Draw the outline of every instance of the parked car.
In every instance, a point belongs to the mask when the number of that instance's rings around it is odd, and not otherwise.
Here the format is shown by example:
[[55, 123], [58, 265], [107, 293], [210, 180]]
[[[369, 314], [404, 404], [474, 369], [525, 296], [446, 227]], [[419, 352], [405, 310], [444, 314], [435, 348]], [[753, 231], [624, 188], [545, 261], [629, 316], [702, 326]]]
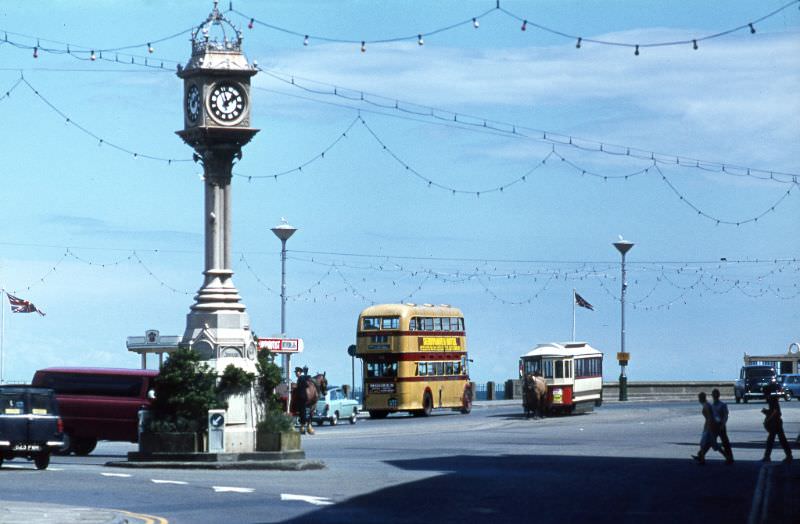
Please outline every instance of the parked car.
[[36, 386], [52, 388], [55, 392], [61, 416], [64, 422], [65, 446], [61, 452], [85, 456], [92, 452], [99, 440], [138, 442], [138, 411], [149, 408], [153, 395], [152, 381], [158, 374], [158, 370], [99, 368], [46, 368], [35, 372], [32, 382]]
[[773, 394], [783, 395], [783, 392], [777, 380], [777, 374], [774, 367], [766, 365], [746, 365], [741, 368], [739, 377], [734, 384], [734, 394], [736, 403], [743, 401], [746, 403], [750, 398], [763, 399], [764, 388], [768, 386], [775, 387]]
[[796, 398], [800, 398], [800, 374], [785, 374], [778, 376], [778, 381], [781, 383], [783, 394], [787, 401], [794, 397]]
[[63, 446], [63, 425], [59, 415], [55, 394], [52, 389], [33, 387], [25, 385], [0, 385], [0, 467], [5, 460], [21, 457], [33, 460], [37, 469], [42, 470], [48, 467], [51, 453]]
[[341, 388], [337, 386], [329, 386], [325, 395], [318, 400], [312, 418], [313, 421], [320, 425], [327, 421], [332, 425], [336, 425], [341, 418], [347, 418], [351, 424], [356, 424], [358, 413], [358, 403], [356, 400], [347, 398]]

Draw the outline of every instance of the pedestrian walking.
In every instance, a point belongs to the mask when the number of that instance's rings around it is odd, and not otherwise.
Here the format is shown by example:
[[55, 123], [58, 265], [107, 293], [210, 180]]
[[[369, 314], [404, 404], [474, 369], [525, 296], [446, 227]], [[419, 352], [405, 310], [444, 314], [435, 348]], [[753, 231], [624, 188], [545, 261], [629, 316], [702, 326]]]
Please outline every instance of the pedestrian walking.
[[692, 455], [692, 457], [697, 463], [701, 465], [705, 464], [705, 456], [708, 450], [712, 448], [716, 451], [720, 451], [720, 447], [717, 443], [717, 425], [714, 419], [711, 406], [707, 401], [707, 397], [705, 392], [698, 393], [698, 400], [702, 407], [701, 411], [704, 418], [704, 424], [700, 442], [700, 449], [697, 455]]
[[712, 399], [711, 408], [714, 421], [717, 427], [717, 433], [721, 443], [724, 457], [725, 455], [726, 464], [732, 464], [734, 461], [731, 445], [727, 433], [726, 426], [729, 415], [729, 411], [726, 403], [720, 400], [720, 392], [716, 387], [712, 391]]
[[773, 394], [776, 389], [774, 384], [764, 388], [764, 395], [767, 402], [767, 407], [761, 410], [765, 417], [763, 424], [768, 433], [765, 450], [762, 462], [770, 462], [770, 457], [776, 435], [777, 436], [785, 454], [784, 463], [790, 463], [792, 460], [792, 453], [785, 435], [783, 427], [781, 411], [778, 396]]

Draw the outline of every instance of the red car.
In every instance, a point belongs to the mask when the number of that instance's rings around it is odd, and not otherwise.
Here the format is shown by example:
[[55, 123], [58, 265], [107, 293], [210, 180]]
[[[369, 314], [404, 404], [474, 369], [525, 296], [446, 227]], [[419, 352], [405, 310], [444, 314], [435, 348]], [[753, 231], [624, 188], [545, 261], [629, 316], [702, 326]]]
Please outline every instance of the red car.
[[65, 445], [61, 452], [73, 452], [77, 455], [87, 455], [93, 451], [98, 440], [138, 442], [138, 410], [149, 408], [153, 394], [152, 380], [158, 375], [158, 370], [99, 368], [46, 368], [35, 372], [32, 382], [34, 386], [50, 388], [55, 391], [61, 417], [63, 421]]

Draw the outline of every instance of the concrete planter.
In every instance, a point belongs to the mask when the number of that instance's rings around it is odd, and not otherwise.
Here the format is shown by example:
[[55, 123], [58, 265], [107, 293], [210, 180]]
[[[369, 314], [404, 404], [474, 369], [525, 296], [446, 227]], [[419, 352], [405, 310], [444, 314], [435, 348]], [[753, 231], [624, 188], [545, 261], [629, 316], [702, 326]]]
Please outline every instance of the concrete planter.
[[199, 451], [197, 434], [193, 432], [166, 432], [160, 433], [145, 432], [140, 435], [139, 448], [139, 453], [168, 453], [195, 452]]
[[276, 452], [295, 451], [301, 449], [300, 438], [300, 434], [294, 431], [286, 432], [275, 432], [267, 430], [258, 430], [256, 436], [256, 451], [265, 452]]

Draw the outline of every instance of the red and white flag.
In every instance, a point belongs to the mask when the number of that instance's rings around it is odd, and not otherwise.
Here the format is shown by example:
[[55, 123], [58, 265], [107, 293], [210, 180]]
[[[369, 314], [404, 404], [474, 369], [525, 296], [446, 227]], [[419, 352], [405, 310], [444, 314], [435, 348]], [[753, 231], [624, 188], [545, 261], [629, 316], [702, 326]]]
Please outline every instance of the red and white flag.
[[19, 298], [8, 293], [6, 293], [13, 313], [30, 313], [34, 312], [38, 313], [42, 316], [45, 316], [45, 313], [40, 310], [32, 303], [26, 300]]

